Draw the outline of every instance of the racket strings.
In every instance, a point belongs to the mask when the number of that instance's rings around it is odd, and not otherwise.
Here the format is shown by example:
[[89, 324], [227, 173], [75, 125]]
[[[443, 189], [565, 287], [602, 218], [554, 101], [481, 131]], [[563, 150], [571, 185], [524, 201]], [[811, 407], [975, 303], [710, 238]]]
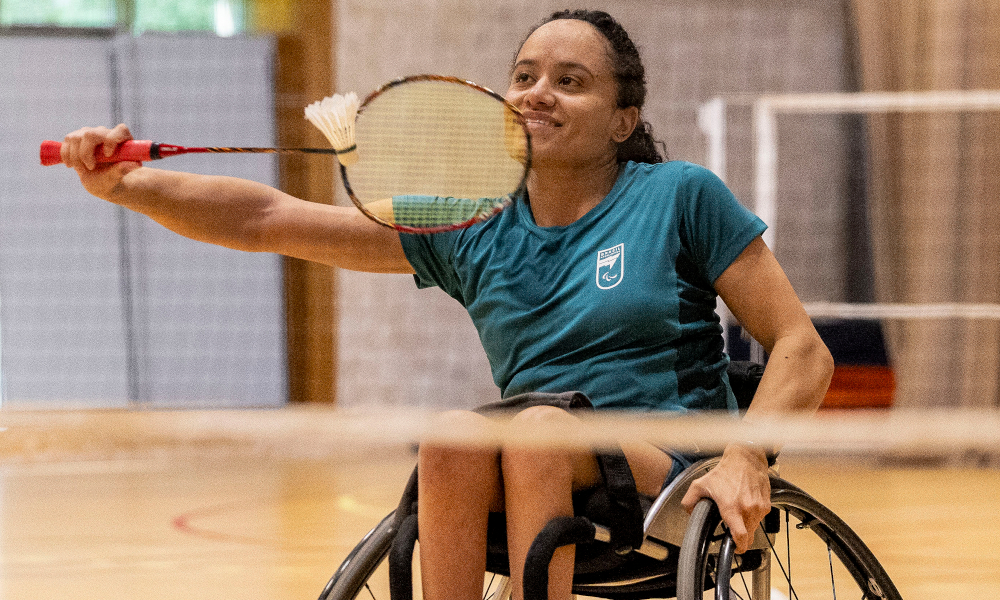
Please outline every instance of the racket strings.
[[[381, 219], [397, 227], [422, 229], [448, 226], [487, 218], [508, 204], [524, 180], [528, 153], [528, 139], [519, 115], [500, 99], [469, 86], [449, 81], [416, 81], [386, 89], [365, 104], [355, 125], [359, 161], [346, 170], [352, 192], [363, 209], [371, 209]], [[385, 208], [387, 200], [392, 198], [392, 210]]]

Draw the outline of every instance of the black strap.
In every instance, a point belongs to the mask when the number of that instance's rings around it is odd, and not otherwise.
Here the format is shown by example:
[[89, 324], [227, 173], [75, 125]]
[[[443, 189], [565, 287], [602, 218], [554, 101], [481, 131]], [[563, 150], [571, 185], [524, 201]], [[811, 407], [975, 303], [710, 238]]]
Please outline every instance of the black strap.
[[644, 517], [634, 477], [623, 452], [619, 449], [601, 451], [596, 457], [611, 503], [609, 514], [610, 544], [616, 553], [622, 555], [627, 554], [641, 546], [644, 537], [643, 524]]
[[418, 469], [415, 467], [405, 487], [399, 503], [394, 514], [394, 521], [397, 528], [399, 527], [403, 519], [412, 514], [415, 514], [417, 509], [418, 487]]

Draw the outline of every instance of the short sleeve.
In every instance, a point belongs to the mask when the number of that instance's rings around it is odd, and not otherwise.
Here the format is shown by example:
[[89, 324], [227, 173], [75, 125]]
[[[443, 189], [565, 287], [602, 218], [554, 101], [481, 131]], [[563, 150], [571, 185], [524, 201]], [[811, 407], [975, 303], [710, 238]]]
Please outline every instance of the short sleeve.
[[460, 282], [454, 267], [454, 251], [459, 231], [429, 234], [420, 234], [400, 233], [400, 240], [407, 259], [415, 272], [414, 278], [418, 288], [438, 287], [466, 306]]
[[680, 232], [682, 245], [696, 264], [700, 265], [707, 280], [713, 283], [733, 262], [752, 241], [766, 230], [766, 224], [738, 201], [734, 195], [716, 175], [706, 168], [691, 164], [685, 167], [681, 185], [680, 216]]

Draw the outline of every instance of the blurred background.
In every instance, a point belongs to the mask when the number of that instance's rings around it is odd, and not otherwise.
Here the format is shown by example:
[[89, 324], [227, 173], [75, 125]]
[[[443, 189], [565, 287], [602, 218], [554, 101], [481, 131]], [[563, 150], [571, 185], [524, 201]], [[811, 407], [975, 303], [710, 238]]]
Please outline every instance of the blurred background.
[[[68, 593], [82, 599], [312, 598], [367, 530], [395, 506], [414, 461], [411, 444], [377, 446], [390, 429], [383, 408], [465, 408], [498, 398], [476, 331], [461, 306], [438, 289], [417, 290], [411, 277], [348, 272], [272, 255], [241, 253], [186, 240], [151, 221], [87, 195], [67, 168], [39, 166], [38, 145], [86, 125], [128, 124], [136, 138], [190, 146], [328, 146], [327, 140], [304, 119], [303, 107], [337, 91], [367, 93], [392, 78], [419, 73], [453, 74], [504, 92], [510, 63], [529, 29], [556, 9], [584, 7], [608, 10], [629, 29], [645, 60], [650, 91], [644, 115], [673, 158], [714, 168], [745, 205], [767, 217], [773, 249], [834, 355], [837, 368], [825, 407], [880, 409], [859, 417], [886, 424], [886, 439], [900, 436], [890, 421], [910, 408], [947, 409], [916, 433], [940, 450], [869, 446], [782, 454], [781, 472], [843, 517], [880, 558], [905, 598], [989, 597], [997, 588], [998, 559], [980, 550], [998, 543], [997, 528], [979, 516], [996, 511], [997, 454], [962, 425], [1000, 408], [1000, 221], [1000, 0], [521, 0], [0, 0], [0, 589], [0, 599], [46, 598]], [[253, 179], [313, 202], [348, 204], [331, 157], [191, 154], [162, 161], [156, 167]], [[871, 113], [816, 110], [818, 98], [890, 101], [894, 110]], [[378, 412], [344, 440], [333, 406]], [[722, 307], [732, 356], [762, 358]], [[760, 128], [763, 106], [779, 107], [772, 130]], [[286, 408], [286, 410], [167, 411], [154, 408]], [[831, 412], [817, 419], [820, 428], [845, 415]], [[766, 161], [774, 161], [774, 177], [758, 174]]]
[[[280, 406], [304, 401], [348, 406], [472, 407], [498, 396], [475, 331], [460, 305], [436, 289], [417, 291], [410, 277], [351, 273], [273, 256], [243, 254], [181, 239], [148, 220], [88, 197], [69, 170], [38, 167], [37, 145], [81, 126], [127, 122], [135, 137], [185, 145], [327, 145], [303, 118], [304, 105], [337, 91], [367, 92], [392, 78], [424, 72], [457, 75], [504, 92], [509, 64], [528, 30], [552, 11], [575, 6], [541, 0], [0, 0], [0, 381], [4, 408]], [[581, 4], [610, 11], [631, 32], [645, 59], [650, 93], [644, 115], [673, 158], [715, 167], [745, 205], [755, 208], [753, 103], [764, 94], [984, 90], [1000, 88], [1000, 2], [985, 0], [632, 0]], [[800, 113], [777, 116], [775, 253], [805, 302], [864, 303], [996, 303], [1000, 297], [1000, 233], [996, 213], [1000, 171], [997, 111], [963, 110], [882, 115]], [[839, 366], [827, 406], [995, 408], [1000, 405], [997, 364], [1000, 334], [995, 320], [929, 317], [922, 319], [815, 319]], [[331, 158], [239, 156], [175, 157], [157, 167], [252, 178], [311, 201], [345, 203]], [[728, 343], [735, 358], [751, 353], [736, 323], [729, 324]], [[721, 126], [725, 162], [712, 162], [708, 133]], [[708, 122], [702, 108], [712, 100], [723, 110]]]

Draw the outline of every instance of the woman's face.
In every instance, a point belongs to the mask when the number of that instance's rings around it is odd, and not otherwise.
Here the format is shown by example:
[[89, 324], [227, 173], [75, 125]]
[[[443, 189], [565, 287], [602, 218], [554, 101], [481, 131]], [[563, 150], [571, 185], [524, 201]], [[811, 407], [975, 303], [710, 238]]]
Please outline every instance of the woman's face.
[[582, 21], [566, 19], [553, 21], [542, 25], [525, 41], [516, 58], [506, 98], [525, 115], [532, 140], [533, 164], [538, 167], [551, 166], [588, 166], [615, 160], [617, 144], [626, 139], [637, 123], [638, 111], [635, 107], [623, 109], [617, 108], [617, 87], [609, 57], [609, 45], [603, 35], [590, 24]]

